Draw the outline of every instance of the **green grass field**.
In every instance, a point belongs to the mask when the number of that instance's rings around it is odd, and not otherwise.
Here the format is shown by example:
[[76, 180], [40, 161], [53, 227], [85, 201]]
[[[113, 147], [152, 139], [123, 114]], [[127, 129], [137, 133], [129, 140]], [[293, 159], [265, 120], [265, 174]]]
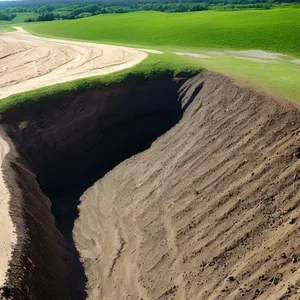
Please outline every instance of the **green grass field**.
[[11, 22], [5, 21], [0, 20], [0, 26], [5, 26], [9, 23]]
[[266, 91], [272, 94], [276, 95], [300, 105], [300, 65], [294, 63], [286, 60], [274, 61], [267, 63], [262, 63], [244, 60], [239, 59], [233, 56], [231, 57], [224, 57], [221, 56], [208, 59], [198, 59], [197, 63], [203, 67], [213, 71], [219, 72], [244, 81], [247, 81], [261, 87]]
[[[135, 74], [149, 73], [151, 69], [156, 70], [159, 65], [159, 74], [163, 73], [164, 67], [168, 70], [183, 69], [187, 69], [204, 67], [210, 70], [223, 73], [242, 80], [251, 82], [262, 87], [267, 91], [281, 96], [300, 105], [300, 59], [293, 61], [292, 57], [283, 57], [279, 59], [262, 59], [240, 58], [241, 54], [233, 53], [225, 49], [260, 49], [272, 52], [286, 53], [300, 58], [300, 9], [279, 9], [269, 11], [245, 11], [221, 12], [209, 11], [205, 12], [169, 14], [156, 12], [144, 12], [121, 14], [104, 15], [76, 20], [46, 22], [26, 24], [23, 28], [36, 35], [68, 39], [84, 40], [151, 48], [161, 50], [166, 54], [160, 55], [152, 55], [138, 66], [133, 68]], [[83, 80], [34, 91], [29, 95], [34, 99], [41, 99], [41, 93], [46, 93], [48, 98], [59, 93], [70, 90], [94, 85], [100, 78], [92, 78], [87, 81]], [[190, 58], [175, 56], [175, 52], [207, 53], [204, 51], [213, 51], [219, 53], [205, 58]], [[9, 103], [22, 102], [29, 94], [10, 98]], [[122, 78], [128, 78], [123, 74], [128, 74], [132, 71], [125, 70], [120, 73]], [[116, 77], [105, 77], [114, 82]], [[99, 82], [103, 82], [103, 76]]]
[[31, 12], [24, 12], [20, 13], [17, 13], [17, 16], [11, 21], [4, 21], [0, 20], [0, 32], [3, 31], [14, 31], [13, 26], [18, 25], [18, 26], [24, 24], [24, 20], [31, 17], [36, 17], [38, 14]]
[[37, 14], [33, 12], [23, 12], [21, 13], [17, 13], [16, 19], [15, 17], [12, 21], [12, 23], [16, 24], [14, 23], [23, 23], [25, 19], [32, 18], [33, 18], [39, 15], [40, 14]]
[[156, 12], [141, 12], [122, 14], [101, 15], [84, 19], [27, 24], [25, 29], [37, 35], [52, 36], [73, 39], [77, 39], [131, 45], [157, 47], [221, 48], [240, 49], [260, 49], [270, 51], [287, 53], [300, 56], [300, 9], [276, 9], [272, 10], [237, 11], [229, 12], [210, 11], [190, 13], [178, 13], [172, 14]]
[[7, 31], [13, 31], [12, 24], [12, 22], [4, 21], [0, 21], [0, 32]]
[[[272, 52], [286, 53], [300, 58], [300, 9], [277, 9], [268, 11], [244, 11], [222, 12], [208, 11], [204, 12], [171, 14], [155, 12], [142, 12], [123, 14], [105, 15], [70, 21], [59, 21], [26, 25], [25, 29], [36, 35], [69, 39], [84, 40], [151, 48], [161, 50], [165, 52], [187, 52], [200, 53], [203, 49], [207, 50], [234, 49], [259, 49]], [[262, 87], [267, 91], [300, 104], [300, 65], [287, 59], [265, 61], [243, 60], [234, 55], [228, 53], [224, 55], [214, 55], [207, 59], [198, 58], [193, 60], [196, 65], [200, 65], [210, 70], [223, 73], [253, 83]]]

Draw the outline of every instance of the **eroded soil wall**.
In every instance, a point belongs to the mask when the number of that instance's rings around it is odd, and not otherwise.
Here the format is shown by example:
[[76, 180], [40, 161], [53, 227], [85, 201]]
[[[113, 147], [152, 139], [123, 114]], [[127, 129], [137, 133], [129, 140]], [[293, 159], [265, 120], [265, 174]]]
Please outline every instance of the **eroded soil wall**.
[[80, 213], [73, 230], [77, 247], [83, 257], [88, 283], [88, 293], [91, 299], [158, 299], [162, 300], [195, 299], [251, 300], [256, 299], [299, 299], [300, 277], [300, 200], [300, 110], [288, 103], [271, 97], [252, 87], [242, 85], [221, 75], [205, 72], [186, 82], [180, 90], [180, 99], [184, 112], [181, 121], [159, 138], [145, 151], [121, 163], [84, 193], [79, 209]]
[[[8, 281], [4, 290], [5, 299], [15, 299], [19, 300], [32, 299], [70, 299], [71, 291], [71, 284], [67, 262], [70, 258], [65, 240], [56, 229], [54, 216], [50, 212], [51, 203], [41, 190], [35, 176], [27, 162], [17, 153], [11, 140], [7, 136], [6, 138], [10, 145], [10, 152], [5, 158], [3, 166], [4, 172], [4, 179], [11, 195], [10, 211], [13, 222], [16, 228], [18, 240], [13, 252], [13, 257], [10, 263], [10, 268], [8, 271]], [[6, 135], [2, 131], [1, 136]]]
[[[20, 238], [15, 250], [9, 280], [9, 286], [16, 299], [75, 299], [84, 299], [86, 278], [72, 238], [73, 221], [78, 217], [77, 206], [81, 194], [98, 179], [123, 160], [149, 147], [154, 140], [178, 122], [182, 115], [181, 106], [178, 100], [178, 90], [185, 79], [175, 80], [171, 77], [158, 80], [142, 80], [78, 94], [69, 94], [61, 98], [38, 102], [26, 107], [21, 106], [2, 115], [2, 125], [8, 136], [8, 140], [14, 149], [6, 160], [7, 179], [12, 196], [11, 212]], [[49, 198], [52, 203], [51, 215]], [[54, 214], [57, 228], [54, 226]]]

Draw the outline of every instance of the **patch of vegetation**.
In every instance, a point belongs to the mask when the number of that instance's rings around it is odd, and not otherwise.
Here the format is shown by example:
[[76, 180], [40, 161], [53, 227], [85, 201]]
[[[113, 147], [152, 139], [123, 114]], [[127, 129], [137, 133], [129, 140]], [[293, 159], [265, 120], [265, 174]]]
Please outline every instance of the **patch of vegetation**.
[[202, 12], [170, 14], [155, 12], [139, 12], [127, 14], [118, 14], [102, 15], [79, 20], [57, 21], [26, 25], [25, 29], [34, 34], [52, 37], [56, 37], [129, 45], [139, 46], [164, 47], [215, 48], [240, 49], [260, 49], [268, 51], [288, 53], [298, 55], [300, 54], [300, 9], [275, 9], [277, 10], [228, 12], [208, 11]]
[[7, 21], [1, 21], [0, 19], [0, 32], [10, 31], [14, 31], [14, 29], [12, 27], [12, 23]]
[[261, 86], [267, 92], [280, 96], [285, 99], [293, 102], [298, 105], [300, 105], [300, 87], [299, 83], [300, 77], [300, 65], [287, 60], [281, 60], [269, 62], [257, 62], [249, 60], [244, 60], [232, 55], [231, 57], [227, 56], [216, 56], [206, 59], [197, 59], [197, 63], [201, 65], [204, 68], [227, 75], [246, 82], [251, 82], [257, 86]]
[[11, 21], [18, 15], [14, 14], [9, 14], [1, 13], [0, 11], [0, 20], [9, 21]]
[[52, 21], [56, 19], [56, 17], [53, 13], [49, 12], [45, 12], [47, 13], [43, 13], [42, 15], [38, 15], [37, 17], [31, 17], [24, 20], [24, 22], [37, 22], [48, 21]]
[[17, 14], [16, 18], [15, 18], [12, 20], [14, 24], [26, 22], [24, 21], [29, 18], [33, 18], [37, 16], [37, 14], [33, 12], [21, 12], [19, 13], [15, 13]]
[[4, 14], [0, 12], [0, 25], [10, 25], [12, 26], [16, 24], [23, 23], [26, 21], [24, 20], [33, 19], [38, 16], [38, 15], [32, 12], [24, 12], [8, 14]]
[[0, 101], [0, 115], [8, 110], [21, 108], [23, 110], [30, 109], [33, 104], [40, 101], [47, 101], [56, 99], [59, 97], [76, 94], [76, 93], [85, 91], [98, 89], [123, 82], [158, 78], [162, 78], [167, 76], [174, 77], [191, 77], [200, 72], [201, 68], [190, 59], [179, 57], [173, 54], [163, 54], [159, 55], [155, 54], [150, 54], [147, 58], [139, 64], [131, 68], [110, 74], [86, 78], [46, 87], [18, 94], [12, 95]]

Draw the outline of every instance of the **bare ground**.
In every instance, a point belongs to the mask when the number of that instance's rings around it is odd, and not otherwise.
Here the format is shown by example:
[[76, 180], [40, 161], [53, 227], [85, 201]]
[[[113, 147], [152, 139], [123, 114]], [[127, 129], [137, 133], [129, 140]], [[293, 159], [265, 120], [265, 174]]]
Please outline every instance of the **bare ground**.
[[79, 208], [79, 217], [75, 223], [73, 235], [82, 259], [88, 279], [88, 299], [293, 299], [299, 299], [300, 275], [300, 239], [299, 214], [300, 162], [299, 133], [300, 113], [298, 109], [287, 103], [275, 100], [248, 87], [241, 87], [231, 80], [220, 75], [205, 73], [187, 82], [181, 89], [181, 101], [184, 112], [182, 120], [173, 128], [155, 141], [149, 149], [121, 163], [84, 193]]

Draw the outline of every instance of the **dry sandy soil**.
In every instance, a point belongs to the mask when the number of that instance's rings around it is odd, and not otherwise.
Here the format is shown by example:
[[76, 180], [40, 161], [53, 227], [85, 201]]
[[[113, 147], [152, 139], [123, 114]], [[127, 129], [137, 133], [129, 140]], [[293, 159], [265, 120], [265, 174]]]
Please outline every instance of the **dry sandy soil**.
[[299, 221], [300, 159], [299, 136], [300, 112], [291, 105], [271, 98], [248, 87], [241, 87], [231, 80], [220, 75], [207, 73], [198, 76], [183, 85], [180, 91], [180, 99], [184, 113], [182, 120], [174, 127], [155, 141], [149, 149], [121, 163], [81, 196], [80, 214], [75, 223], [73, 234], [83, 262], [88, 280], [88, 291], [89, 299], [243, 299], [299, 299], [300, 275], [300, 234]]
[[[5, 184], [2, 172], [0, 172], [0, 226], [1, 230], [0, 241], [0, 288], [3, 284], [5, 279], [5, 274], [7, 270], [9, 261], [11, 257], [12, 253], [12, 246], [16, 240], [16, 236], [14, 232], [14, 226], [11, 218], [9, 214], [9, 207], [10, 195], [8, 190]], [[0, 168], [2, 168], [2, 163], [5, 157], [9, 151], [9, 146], [6, 141], [0, 138]]]
[[31, 35], [18, 26], [17, 31], [4, 33], [0, 33], [0, 99], [10, 95], [41, 87], [72, 80], [91, 76], [105, 74], [117, 71], [133, 66], [146, 58], [147, 54], [144, 52], [125, 47], [88, 43], [58, 40], [38, 37]]

